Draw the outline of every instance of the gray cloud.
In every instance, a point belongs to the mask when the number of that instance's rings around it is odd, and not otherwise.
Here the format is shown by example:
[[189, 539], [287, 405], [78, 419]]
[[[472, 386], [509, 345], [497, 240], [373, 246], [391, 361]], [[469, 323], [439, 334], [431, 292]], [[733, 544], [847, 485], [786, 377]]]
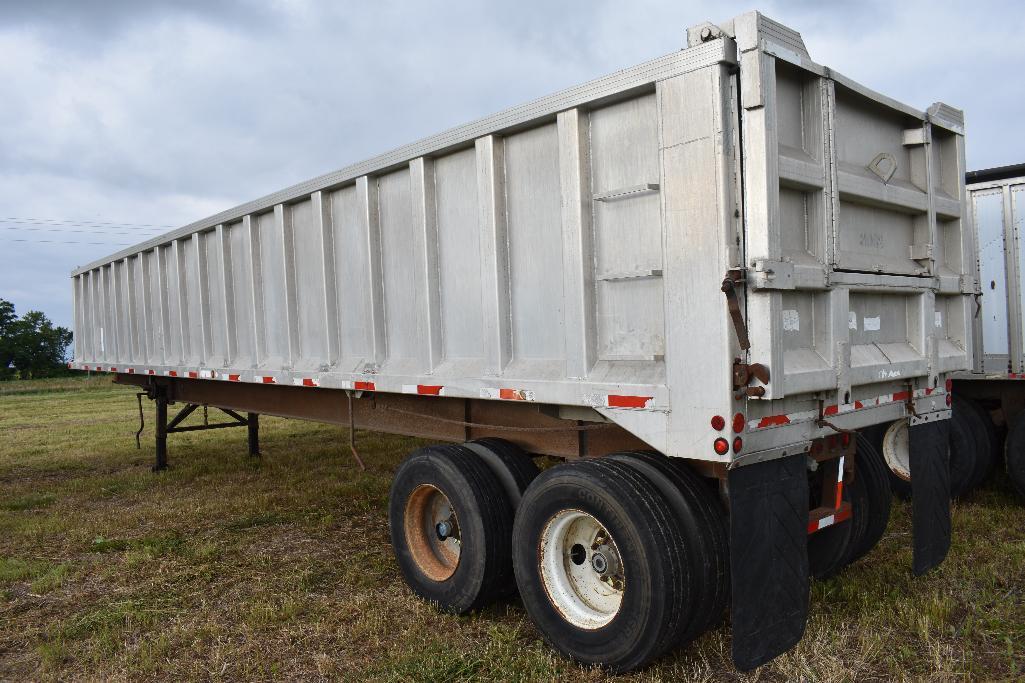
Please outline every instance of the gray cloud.
[[[314, 2], [146, 2], [123, 0], [95, 3], [65, 2], [4, 3], [0, 16], [0, 215], [182, 224], [438, 131], [682, 47], [687, 26], [706, 20], [721, 20], [750, 9], [748, 2], [697, 3], [664, 0], [483, 3], [469, 1], [344, 3]], [[969, 166], [980, 167], [1025, 161], [1025, 141], [1014, 133], [1012, 116], [1025, 101], [1025, 79], [1014, 77], [1025, 65], [1025, 12], [1014, 2], [833, 3], [794, 0], [764, 3], [764, 12], [802, 31], [814, 59], [920, 109], [939, 99], [967, 109]], [[41, 308], [63, 323], [70, 321], [69, 270], [117, 249], [124, 236], [96, 235], [112, 246], [12, 242], [0, 222], [0, 296], [14, 300], [20, 309]]]

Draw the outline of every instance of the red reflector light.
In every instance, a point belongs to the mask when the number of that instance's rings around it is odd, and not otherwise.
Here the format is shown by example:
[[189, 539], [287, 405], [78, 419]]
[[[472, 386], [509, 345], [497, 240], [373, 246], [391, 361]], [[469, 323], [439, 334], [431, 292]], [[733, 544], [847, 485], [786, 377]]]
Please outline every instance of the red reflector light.
[[945, 388], [948, 394], [952, 391], [952, 380], [948, 378], [945, 382]]
[[729, 451], [730, 445], [728, 441], [724, 438], [719, 437], [715, 440], [713, 444], [714, 451], [719, 455], [726, 455]]
[[733, 441], [733, 449], [734, 453], [738, 453], [742, 450], [743, 444], [741, 437], [736, 437]]
[[843, 433], [842, 438], [841, 436], [843, 446], [845, 447], [849, 445], [850, 441], [851, 438], [849, 433]]
[[735, 433], [741, 433], [744, 431], [746, 424], [745, 416], [741, 413], [734, 414], [732, 426]]
[[721, 415], [717, 415], [712, 417], [711, 421], [711, 425], [714, 430], [720, 431], [725, 428], [725, 420]]
[[952, 396], [949, 392], [945, 397], [946, 404], [948, 407], [952, 405]]

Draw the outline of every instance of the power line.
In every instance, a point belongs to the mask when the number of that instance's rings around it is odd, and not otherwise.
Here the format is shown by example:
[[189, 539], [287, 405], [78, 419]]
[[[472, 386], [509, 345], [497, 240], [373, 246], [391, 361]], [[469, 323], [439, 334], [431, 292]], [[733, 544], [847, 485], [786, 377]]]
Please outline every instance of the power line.
[[79, 233], [94, 234], [127, 235], [137, 235], [141, 237], [153, 237], [156, 233], [140, 231], [111, 231], [104, 229], [97, 228], [81, 230], [69, 228], [49, 228], [33, 227], [11, 226], [0, 225], [0, 229], [5, 230], [9, 230], [39, 232], [60, 232]]
[[52, 224], [59, 225], [63, 224], [84, 225], [97, 225], [121, 227], [169, 228], [179, 227], [178, 226], [167, 224], [143, 224], [123, 222], [96, 221], [86, 219], [80, 220], [39, 218], [33, 217], [2, 217], [0, 221], [6, 222], [36, 224]]
[[62, 240], [51, 240], [11, 239], [3, 238], [0, 242], [40, 243], [66, 245], [64, 244], [81, 245], [123, 246], [133, 246], [129, 243], [97, 242], [66, 241]]

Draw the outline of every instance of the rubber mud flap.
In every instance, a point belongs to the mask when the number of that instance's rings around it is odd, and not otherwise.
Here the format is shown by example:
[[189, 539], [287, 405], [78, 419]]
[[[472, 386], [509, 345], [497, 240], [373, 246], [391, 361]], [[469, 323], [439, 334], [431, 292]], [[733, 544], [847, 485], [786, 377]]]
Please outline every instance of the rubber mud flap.
[[913, 572], [917, 577], [942, 563], [948, 552], [951, 542], [951, 488], [948, 446], [950, 426], [950, 420], [939, 420], [909, 427], [909, 450], [912, 487], [913, 553]]
[[728, 477], [730, 511], [732, 658], [738, 669], [747, 671], [765, 663], [796, 645], [802, 638], [808, 617], [810, 584], [807, 539], [809, 487], [805, 454], [798, 455], [739, 467], [730, 471]]

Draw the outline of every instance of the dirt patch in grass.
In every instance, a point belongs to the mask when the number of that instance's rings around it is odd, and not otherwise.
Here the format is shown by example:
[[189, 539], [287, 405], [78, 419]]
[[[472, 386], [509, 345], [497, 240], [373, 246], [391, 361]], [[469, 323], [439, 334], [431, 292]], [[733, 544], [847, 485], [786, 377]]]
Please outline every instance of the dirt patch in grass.
[[[263, 418], [260, 459], [246, 457], [245, 430], [176, 434], [170, 438], [170, 471], [151, 474], [152, 432], [147, 430], [141, 451], [135, 450], [136, 408], [133, 391], [96, 379], [70, 378], [0, 389], [0, 680], [133, 679], [444, 681], [457, 680], [606, 681], [604, 672], [577, 666], [558, 657], [541, 639], [516, 598], [469, 617], [445, 615], [414, 597], [402, 582], [387, 539], [387, 497], [391, 474], [418, 440], [359, 433], [366, 472], [358, 471], [347, 452], [347, 432], [332, 426]], [[897, 503], [888, 533], [873, 553], [834, 579], [813, 585], [811, 614], [805, 638], [796, 649], [755, 672], [740, 674], [729, 663], [729, 629], [725, 624], [645, 670], [619, 679], [629, 681], [710, 680], [1013, 680], [1025, 677], [1025, 508], [999, 480], [954, 509], [954, 548], [943, 567], [917, 580], [910, 575], [910, 508]]]

